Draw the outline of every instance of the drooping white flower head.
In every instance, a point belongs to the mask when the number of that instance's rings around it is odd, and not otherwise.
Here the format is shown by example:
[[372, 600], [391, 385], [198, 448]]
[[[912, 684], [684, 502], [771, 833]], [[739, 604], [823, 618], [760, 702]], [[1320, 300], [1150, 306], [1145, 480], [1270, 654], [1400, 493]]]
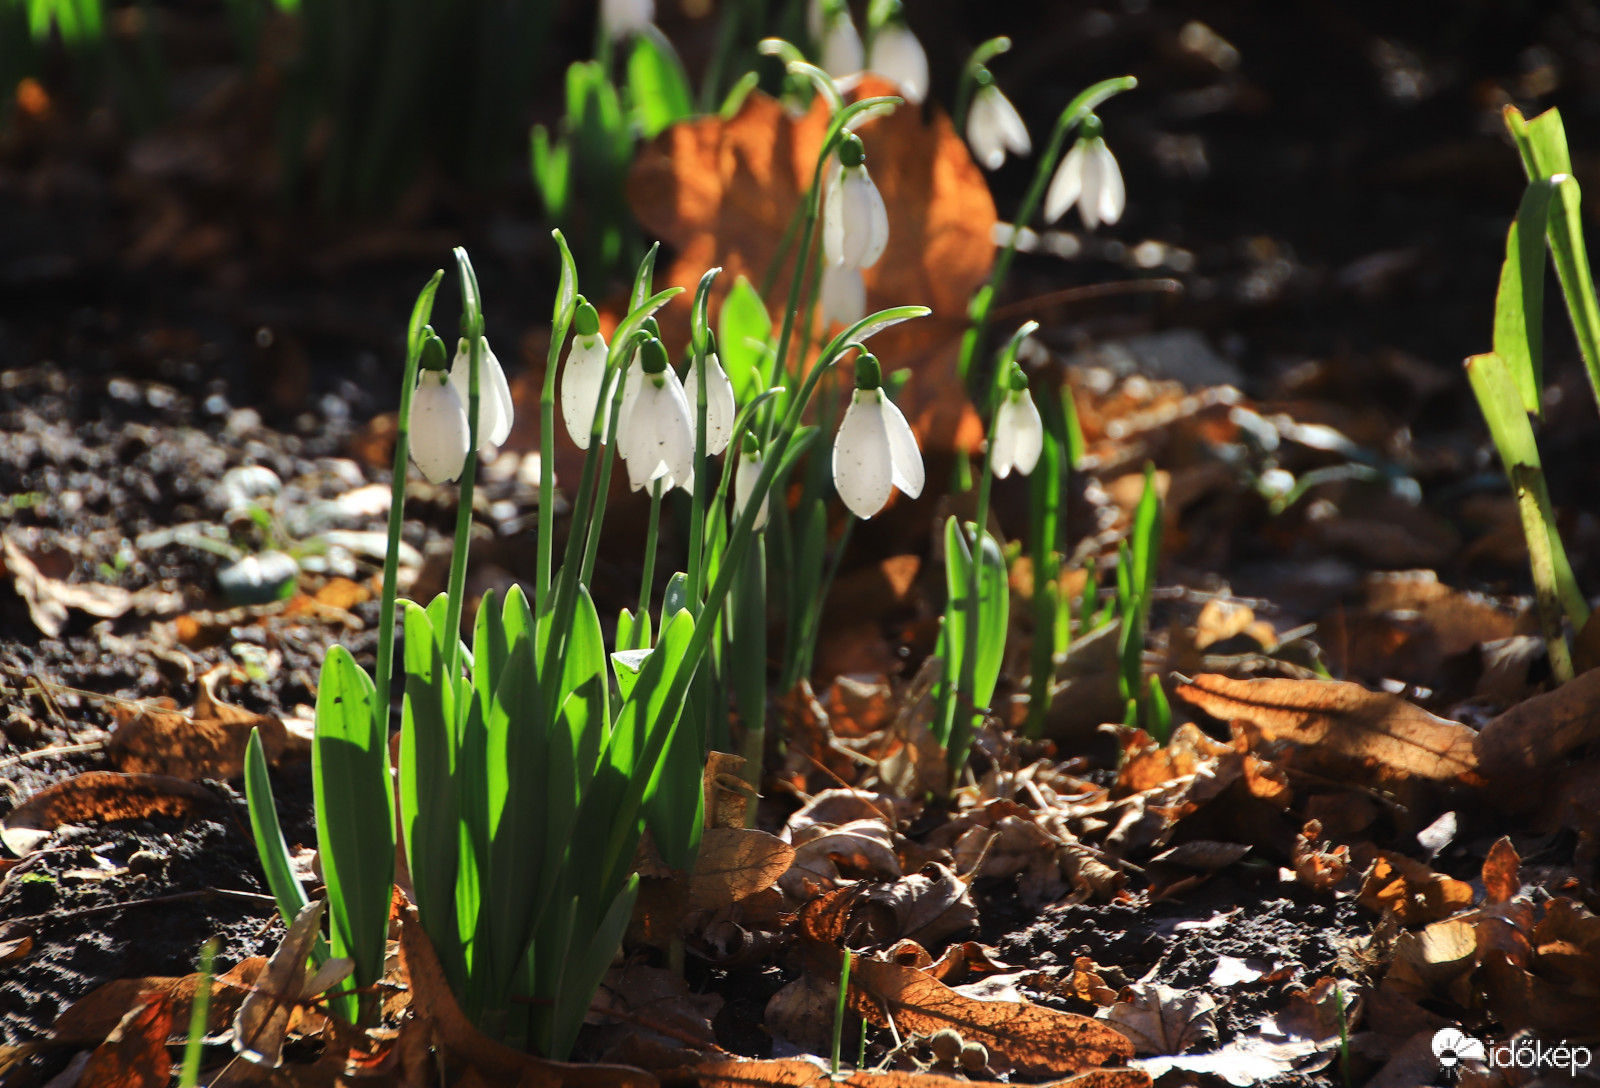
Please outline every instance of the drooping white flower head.
[[[580, 298], [573, 321], [574, 334], [561, 375], [561, 403], [564, 423], [573, 442], [581, 449], [588, 449], [595, 416], [605, 375], [607, 345], [599, 330], [598, 316], [592, 304]], [[602, 428], [602, 442], [606, 426], [610, 423], [608, 418]]]
[[882, 255], [887, 245], [889, 230], [886, 206], [864, 163], [864, 152], [859, 137], [849, 133], [839, 144], [839, 167], [834, 170], [825, 190], [823, 244], [826, 263], [862, 268], [871, 267]]
[[989, 438], [992, 449], [992, 471], [997, 478], [1005, 479], [1014, 468], [1022, 475], [1030, 475], [1039, 460], [1043, 445], [1043, 426], [1040, 414], [1029, 392], [1025, 373], [1013, 363], [1008, 389], [996, 411]]
[[821, 52], [821, 66], [826, 73], [836, 79], [859, 72], [864, 68], [864, 47], [847, 5], [840, 0], [812, 0], [808, 10], [808, 22], [813, 40], [820, 44]]
[[831, 323], [851, 325], [866, 315], [866, 293], [861, 269], [847, 264], [836, 265], [824, 263], [819, 300], [822, 320], [825, 329]]
[[[478, 437], [480, 450], [489, 445], [501, 446], [509, 435], [514, 421], [514, 409], [508, 384], [501, 366], [489, 346], [487, 339], [483, 337], [479, 368], [479, 394]], [[467, 338], [461, 338], [452, 365], [449, 379], [463, 405], [470, 405], [470, 350]]]
[[865, 353], [856, 362], [856, 389], [838, 430], [833, 449], [832, 468], [835, 487], [848, 508], [857, 516], [866, 520], [881, 511], [896, 487], [912, 499], [920, 496], [925, 482], [925, 471], [916, 439], [899, 408], [890, 401], [881, 386], [881, 371], [875, 357]]
[[[747, 433], [736, 467], [734, 479], [734, 518], [740, 517], [748, 504], [765, 463], [759, 444], [754, 435]], [[767, 525], [770, 495], [763, 498], [752, 527], [758, 531]]]
[[[730, 444], [737, 409], [732, 383], [722, 366], [714, 349], [707, 353], [707, 366], [706, 451], [708, 455], [721, 454]], [[691, 423], [698, 424], [698, 378], [697, 359], [692, 359], [682, 384], [689, 404]]]
[[867, 68], [896, 82], [906, 100], [913, 105], [920, 105], [926, 95], [929, 85], [929, 65], [925, 51], [916, 37], [906, 25], [901, 15], [897, 14], [878, 28], [873, 38]]
[[[442, 370], [427, 369], [422, 371], [411, 405], [409, 449], [412, 460], [431, 483], [438, 484], [456, 480], [460, 476], [469, 452], [469, 434], [466, 410], [454, 386]], [[439, 364], [443, 363], [442, 348], [439, 354]]]
[[1008, 151], [1019, 156], [1031, 154], [1031, 141], [1024, 123], [1014, 106], [991, 80], [978, 88], [969, 107], [966, 123], [967, 139], [975, 157], [986, 169], [995, 170], [1002, 166]]
[[657, 480], [662, 480], [663, 491], [675, 486], [692, 487], [694, 454], [693, 416], [680, 380], [669, 364], [666, 351], [658, 339], [645, 342], [639, 353], [639, 378], [637, 392], [619, 424], [619, 451], [627, 461], [631, 489], [639, 490]]
[[622, 38], [640, 31], [653, 22], [654, 10], [654, 0], [600, 0], [600, 19], [607, 33], [613, 38]]
[[1085, 135], [1079, 138], [1057, 168], [1045, 199], [1044, 218], [1049, 224], [1058, 220], [1075, 204], [1086, 228], [1092, 231], [1101, 223], [1116, 224], [1124, 210], [1126, 197], [1122, 175], [1114, 157], [1105, 144], [1098, 119], [1091, 116], [1084, 124]]

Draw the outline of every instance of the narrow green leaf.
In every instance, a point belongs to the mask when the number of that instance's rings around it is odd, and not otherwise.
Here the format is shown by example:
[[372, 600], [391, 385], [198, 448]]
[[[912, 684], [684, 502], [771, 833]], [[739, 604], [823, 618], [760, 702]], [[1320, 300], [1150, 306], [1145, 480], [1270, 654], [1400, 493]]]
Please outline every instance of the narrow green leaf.
[[553, 308], [553, 326], [558, 329], [565, 329], [570, 325], [576, 306], [578, 276], [575, 261], [564, 235], [558, 228], [551, 232], [560, 252], [561, 271]]
[[[636, 275], [630, 300], [630, 319], [642, 309], [648, 308], [652, 299], [652, 289], [654, 270], [661, 243], [655, 241], [642, 259]], [[613, 335], [613, 343], [626, 338], [623, 330], [632, 331], [628, 326], [629, 322], [625, 320]], [[655, 297], [660, 297], [659, 292]]]
[[571, 160], [570, 146], [564, 138], [553, 141], [543, 125], [534, 125], [532, 131], [530, 145], [530, 171], [549, 219], [563, 221], [567, 218], [570, 193]]
[[312, 766], [320, 858], [327, 886], [332, 954], [353, 959], [356, 984], [368, 987], [382, 977], [394, 865], [393, 810], [387, 758], [387, 735], [375, 729], [374, 683], [343, 646], [335, 645], [327, 652], [318, 686]]
[[675, 122], [693, 114], [691, 89], [681, 61], [669, 40], [652, 24], [634, 36], [627, 67], [629, 97], [632, 107], [634, 123], [645, 140], [652, 138]]
[[761, 297], [749, 280], [741, 274], [723, 302], [718, 321], [718, 341], [719, 357], [733, 385], [737, 402], [743, 405], [770, 385], [769, 360], [774, 357], [766, 349], [772, 334], [772, 322]]
[[754, 71], [747, 71], [730, 89], [718, 110], [718, 116], [725, 121], [730, 120], [739, 113], [750, 92], [759, 85], [759, 74]]
[[1552, 673], [1558, 683], [1566, 683], [1574, 678], [1574, 666], [1562, 622], [1562, 605], [1556, 570], [1556, 549], [1552, 544], [1559, 544], [1559, 538], [1554, 531], [1542, 471], [1529, 465], [1517, 465], [1510, 471], [1528, 547], [1531, 568], [1536, 590], [1536, 601]]
[[1569, 174], [1553, 177], [1556, 188], [1555, 199], [1550, 202], [1549, 239], [1559, 280], [1566, 300], [1570, 320], [1581, 351], [1594, 393], [1600, 402], [1600, 309], [1583, 233], [1579, 183]]
[[649, 648], [620, 650], [610, 655], [621, 699], [625, 703], [631, 697], [641, 671], [655, 650]]
[[245, 787], [254, 841], [271, 891], [277, 901], [280, 913], [287, 926], [310, 901], [293, 873], [288, 851], [278, 819], [267, 765], [258, 730], [253, 728], [247, 745], [245, 764]]
[[1152, 601], [1159, 566], [1162, 528], [1161, 505], [1154, 465], [1147, 462], [1144, 472], [1144, 485], [1140, 500], [1135, 510], [1131, 537], [1133, 562], [1132, 577], [1133, 590], [1141, 599], [1139, 618], [1141, 625], [1146, 621]]
[[1526, 411], [1537, 416], [1542, 410], [1543, 289], [1545, 273], [1546, 236], [1550, 200], [1554, 187], [1548, 180], [1535, 180], [1526, 187], [1517, 216], [1510, 227], [1496, 300], [1494, 331], [1494, 350], [1506, 363], [1518, 385]]

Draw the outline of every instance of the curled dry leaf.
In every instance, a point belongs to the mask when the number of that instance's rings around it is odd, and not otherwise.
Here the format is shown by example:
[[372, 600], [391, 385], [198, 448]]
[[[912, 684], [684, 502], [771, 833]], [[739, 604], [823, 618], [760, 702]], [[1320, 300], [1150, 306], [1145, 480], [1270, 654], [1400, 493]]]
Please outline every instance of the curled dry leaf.
[[1520, 868], [1520, 859], [1509, 838], [1503, 836], [1492, 845], [1485, 859], [1482, 871], [1482, 878], [1486, 894], [1486, 903], [1492, 905], [1508, 903], [1521, 889]]
[[[901, 407], [925, 444], [971, 443], [981, 433], [954, 368], [969, 297], [985, 281], [995, 256], [992, 232], [998, 216], [986, 183], [949, 120], [936, 106], [923, 111], [904, 106], [859, 128], [872, 174], [889, 214], [889, 244], [882, 258], [864, 274], [869, 310], [912, 302], [931, 306], [933, 317], [882, 332], [872, 343], [889, 367], [911, 366], [915, 374]], [[706, 267], [724, 268], [714, 289], [713, 309], [741, 275], [760, 285], [779, 253], [779, 243], [811, 179], [828, 120], [826, 104], [819, 99], [804, 117], [793, 120], [778, 101], [754, 91], [734, 118], [702, 117], [672, 126], [639, 152], [627, 184], [628, 199], [644, 230], [677, 248], [677, 257], [658, 286], [679, 285], [692, 290]], [[892, 84], [868, 74], [853, 87], [852, 99], [896, 93]], [[789, 261], [776, 278], [767, 309], [778, 314], [789, 287]], [[673, 307], [661, 312], [662, 324], [685, 320], [686, 308]]]
[[171, 1060], [166, 1047], [173, 1019], [171, 1004], [162, 996], [152, 995], [128, 1012], [101, 1044], [94, 1050], [77, 1081], [77, 1088], [163, 1088], [171, 1079]]
[[[1528, 699], [1488, 722], [1476, 736], [1476, 752], [1481, 774], [1492, 781], [1509, 786], [1522, 786], [1574, 750], [1600, 738], [1600, 669], [1584, 673], [1554, 691]], [[1542, 791], [1527, 789], [1498, 789], [1493, 793], [1497, 803], [1520, 807], [1532, 806], [1542, 799]]]
[[1306, 823], [1296, 838], [1291, 851], [1291, 862], [1298, 881], [1317, 891], [1326, 891], [1343, 882], [1349, 873], [1349, 847], [1324, 845], [1322, 841], [1322, 827], [1319, 821], [1311, 820]]
[[1478, 762], [1473, 747], [1478, 734], [1469, 727], [1437, 716], [1395, 695], [1369, 691], [1351, 682], [1277, 679], [1238, 680], [1216, 674], [1204, 674], [1177, 688], [1177, 694], [1219, 720], [1249, 722], [1269, 738], [1322, 747], [1348, 756], [1375, 760], [1401, 772], [1428, 779], [1447, 780], [1474, 769]]
[[0, 837], [12, 851], [21, 855], [38, 847], [56, 828], [66, 824], [106, 823], [155, 817], [184, 818], [197, 816], [221, 803], [214, 792], [183, 779], [160, 775], [90, 771], [51, 784], [8, 813]]
[[65, 625], [71, 608], [106, 620], [123, 616], [133, 605], [133, 593], [120, 587], [94, 583], [69, 583], [46, 575], [13, 533], [7, 532], [0, 543], [3, 553], [3, 565], [11, 577], [15, 591], [26, 603], [35, 626], [48, 638], [58, 637]]
[[242, 777], [244, 756], [252, 730], [260, 728], [264, 753], [270, 762], [276, 763], [283, 753], [287, 739], [286, 727], [278, 717], [256, 714], [220, 700], [215, 689], [222, 675], [232, 670], [221, 665], [201, 676], [196, 704], [190, 713], [146, 707], [135, 711], [122, 704], [113, 709], [118, 725], [108, 744], [108, 754], [120, 770], [131, 773], [167, 775], [196, 781], [206, 778], [233, 780]]
[[890, 883], [875, 884], [862, 899], [872, 920], [869, 924], [876, 942], [882, 944], [905, 938], [927, 945], [936, 943], [975, 922], [978, 916], [967, 885], [945, 866], [930, 863], [923, 871]]
[[1470, 885], [1435, 872], [1423, 863], [1394, 852], [1381, 851], [1364, 876], [1360, 896], [1363, 905], [1377, 913], [1391, 911], [1403, 925], [1413, 926], [1441, 920], [1472, 905], [1473, 893]]
[[[897, 1071], [877, 1072], [859, 1070], [835, 1080], [820, 1063], [804, 1059], [708, 1062], [693, 1070], [701, 1088], [859, 1088], [1000, 1088], [995, 1083], [933, 1074]], [[1051, 1083], [1051, 1088], [1149, 1088], [1151, 1078], [1142, 1071], [1118, 1068], [1089, 1070]]]
[[[148, 998], [161, 997], [171, 1006], [174, 1027], [186, 1035], [193, 1000], [202, 976], [197, 972], [183, 977], [154, 977], [116, 980], [104, 984], [77, 1000], [58, 1017], [49, 1036], [55, 1040], [92, 1043], [103, 1040], [129, 1012]], [[214, 979], [208, 1011], [208, 1034], [222, 1030], [265, 968], [266, 957], [251, 957]]]
[[928, 1035], [950, 1027], [969, 1042], [980, 1042], [989, 1049], [993, 1068], [1010, 1068], [1028, 1076], [1060, 1076], [1127, 1059], [1133, 1052], [1132, 1043], [1119, 1032], [1090, 1018], [1018, 1002], [976, 1000], [966, 997], [923, 972], [880, 960], [860, 959], [853, 965], [849, 998], [853, 1011], [875, 1024], [886, 1028], [891, 1017], [901, 1034]]
[[771, 887], [790, 868], [795, 856], [795, 849], [774, 835], [752, 829], [723, 827], [705, 830], [693, 874], [686, 881], [681, 873], [644, 878], [630, 929], [630, 939], [662, 948], [681, 935], [683, 919], [696, 912], [717, 912]]
[[635, 964], [610, 969], [590, 1007], [589, 1023], [602, 1024], [596, 1046], [605, 1058], [662, 1072], [695, 1064], [724, 1052], [717, 1044], [712, 1020], [724, 1004], [719, 994], [693, 994], [681, 973]]
[[278, 948], [274, 951], [257, 983], [240, 1004], [234, 1018], [234, 1049], [247, 1061], [273, 1070], [282, 1064], [282, 1051], [292, 1015], [305, 994], [305, 965], [318, 937], [325, 903], [318, 899], [300, 910]]
[[895, 853], [893, 831], [879, 818], [852, 821], [840, 827], [823, 831], [796, 846], [791, 866], [779, 880], [779, 886], [789, 895], [798, 899], [808, 899], [819, 891], [832, 889], [842, 877], [894, 880], [903, 875]]
[[1213, 1044], [1217, 1039], [1216, 1001], [1202, 991], [1183, 991], [1164, 984], [1139, 983], [1124, 989], [1118, 1000], [1100, 1013], [1109, 1024], [1128, 1037], [1137, 1056], [1178, 1055], [1196, 1047]]

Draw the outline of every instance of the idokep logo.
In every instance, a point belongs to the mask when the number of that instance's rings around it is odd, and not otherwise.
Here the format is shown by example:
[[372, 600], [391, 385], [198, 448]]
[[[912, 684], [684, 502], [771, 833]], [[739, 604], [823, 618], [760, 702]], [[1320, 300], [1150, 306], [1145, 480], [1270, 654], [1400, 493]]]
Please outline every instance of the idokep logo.
[[1508, 1069], [1514, 1068], [1532, 1071], [1547, 1070], [1564, 1070], [1574, 1077], [1580, 1070], [1587, 1070], [1593, 1062], [1593, 1054], [1589, 1047], [1561, 1045], [1548, 1046], [1540, 1040], [1521, 1038], [1491, 1046], [1455, 1028], [1444, 1028], [1434, 1035], [1431, 1046], [1441, 1068], [1452, 1081], [1458, 1077], [1464, 1062], [1483, 1062], [1491, 1068]]

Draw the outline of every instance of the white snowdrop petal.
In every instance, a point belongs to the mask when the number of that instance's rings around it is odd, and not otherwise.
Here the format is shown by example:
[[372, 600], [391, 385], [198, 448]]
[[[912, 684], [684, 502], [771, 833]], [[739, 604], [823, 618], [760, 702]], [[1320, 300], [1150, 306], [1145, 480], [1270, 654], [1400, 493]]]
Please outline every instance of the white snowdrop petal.
[[695, 411], [689, 405], [684, 388], [675, 372], [669, 367], [664, 373], [663, 392], [667, 397], [660, 407], [659, 429], [657, 436], [661, 459], [673, 481], [686, 489], [693, 488], [695, 443], [694, 429]]
[[886, 206], [880, 192], [864, 168], [860, 173], [866, 198], [868, 230], [861, 255], [860, 268], [872, 267], [881, 257], [889, 241], [889, 227]]
[[862, 168], [857, 167], [845, 169], [841, 189], [843, 236], [841, 253], [844, 263], [863, 268], [872, 262], [865, 260], [873, 229], [873, 209], [872, 198], [876, 190]]
[[490, 391], [497, 405], [492, 425], [485, 424], [480, 431], [480, 439], [486, 438], [487, 442], [496, 446], [503, 445], [510, 434], [514, 421], [514, 405], [508, 383], [501, 365], [485, 340], [480, 377], [480, 396]]
[[836, 265], [844, 262], [846, 231], [842, 171], [833, 168], [824, 189], [823, 228], [823, 250], [827, 263]]
[[1014, 105], [998, 88], [991, 85], [988, 89], [993, 91], [992, 101], [994, 107], [995, 123], [1007, 147], [1018, 156], [1028, 156], [1032, 149], [1031, 139], [1024, 122]]
[[1085, 156], [1082, 141], [1078, 141], [1067, 154], [1057, 168], [1046, 196], [1044, 218], [1047, 223], [1055, 223], [1077, 202], [1083, 190]]
[[1010, 398], [1014, 410], [1011, 429], [1014, 435], [1012, 463], [1021, 474], [1029, 476], [1037, 464], [1042, 451], [1043, 439], [1042, 418], [1034, 401], [1028, 391], [1019, 391]]
[[969, 107], [966, 126], [967, 139], [975, 158], [985, 169], [994, 170], [1004, 164], [1005, 150], [989, 92], [994, 89], [990, 86], [980, 89]]
[[[710, 363], [707, 372], [707, 455], [722, 454], [731, 440], [736, 408], [733, 386], [714, 352], [707, 356]], [[683, 383], [684, 392], [689, 404], [691, 422], [698, 422], [698, 373], [696, 361], [692, 359]]]
[[[478, 435], [480, 449], [492, 442], [490, 435], [500, 424], [501, 406], [494, 392], [489, 361], [492, 354], [485, 350], [480, 357], [479, 370], [479, 390]], [[463, 407], [470, 405], [470, 353], [466, 341], [461, 339], [449, 373], [449, 382], [454, 388]]]
[[453, 384], [440, 381], [433, 372], [424, 372], [413, 398], [410, 425], [409, 447], [411, 458], [431, 483], [440, 484], [457, 479], [461, 474], [468, 452], [469, 437], [466, 412]]
[[600, 11], [601, 22], [613, 38], [620, 38], [642, 30], [653, 21], [654, 9], [654, 0], [601, 0]]
[[864, 64], [864, 45], [854, 24], [847, 11], [839, 14], [821, 37], [823, 42], [822, 67], [831, 77], [840, 78], [862, 71]]
[[1102, 139], [1096, 142], [1095, 154], [1100, 166], [1100, 187], [1096, 203], [1098, 217], [1104, 223], [1115, 224], [1120, 218], [1125, 206], [1125, 188], [1120, 169], [1113, 155]]
[[1015, 416], [1016, 411], [1012, 398], [1008, 395], [1001, 402], [996, 412], [989, 438], [991, 471], [996, 478], [1007, 479], [1016, 463], [1017, 436]]
[[919, 105], [923, 100], [929, 84], [929, 68], [925, 51], [916, 37], [905, 25], [897, 22], [880, 27], [875, 38], [868, 67], [898, 83], [905, 98], [913, 105]]
[[848, 508], [859, 518], [868, 519], [880, 511], [888, 501], [893, 485], [893, 472], [888, 434], [881, 405], [883, 398], [881, 390], [856, 390], [840, 425], [833, 448], [832, 468], [835, 487]]
[[[627, 460], [630, 448], [627, 424], [641, 391], [643, 375], [639, 350], [635, 349], [622, 378], [623, 384], [622, 399], [617, 417], [619, 433], [616, 438], [616, 445], [619, 455]], [[602, 429], [602, 443], [609, 441], [611, 396], [606, 396], [601, 408], [608, 413]]]
[[1100, 223], [1100, 201], [1101, 187], [1104, 182], [1104, 164], [1094, 144], [1100, 142], [1096, 140], [1086, 151], [1083, 166], [1081, 196], [1077, 203], [1078, 211], [1086, 229], [1093, 232]]
[[887, 440], [891, 455], [892, 483], [910, 498], [919, 498], [925, 484], [925, 470], [916, 438], [900, 409], [880, 389], [879, 393]]
[[[734, 507], [735, 517], [740, 516], [748, 504], [764, 465], [764, 458], [758, 456], [740, 455], [735, 471], [734, 486]], [[753, 528], [759, 530], [765, 527], [768, 518], [769, 498], [764, 498], [755, 517]]]
[[587, 450], [604, 374], [607, 348], [603, 338], [597, 334], [592, 337], [574, 337], [561, 376], [561, 403], [563, 419], [569, 435], [578, 448]]
[[866, 315], [866, 295], [863, 276], [859, 268], [846, 265], [825, 265], [823, 272], [820, 302], [824, 327], [832, 323], [849, 326]]

